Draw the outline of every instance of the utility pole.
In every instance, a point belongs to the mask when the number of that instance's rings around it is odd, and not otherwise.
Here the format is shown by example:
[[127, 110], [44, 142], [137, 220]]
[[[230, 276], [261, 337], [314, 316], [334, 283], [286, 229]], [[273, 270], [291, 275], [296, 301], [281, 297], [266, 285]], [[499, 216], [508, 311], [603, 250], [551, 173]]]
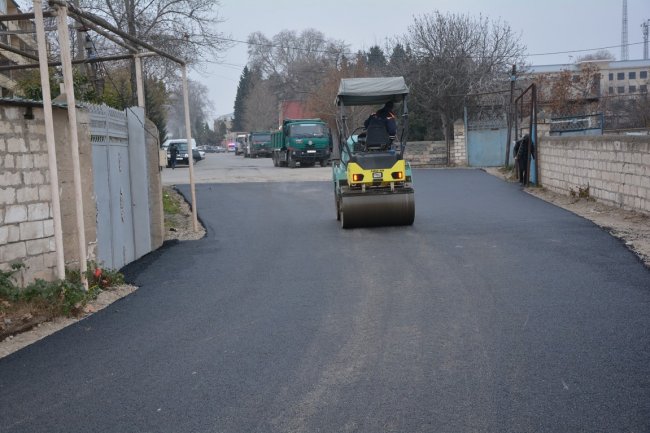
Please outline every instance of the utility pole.
[[623, 0], [622, 21], [621, 47], [621, 60], [624, 61], [629, 60], [628, 34], [628, 17], [627, 0]]
[[641, 26], [642, 28], [644, 43], [644, 55], [643, 59], [647, 61], [649, 57], [648, 42], [648, 36], [650, 23], [650, 19], [644, 21]]
[[512, 68], [510, 76], [510, 101], [508, 109], [508, 114], [507, 123], [508, 129], [507, 136], [506, 151], [505, 164], [506, 168], [509, 164], [510, 154], [510, 148], [512, 136], [512, 127], [514, 114], [513, 109], [513, 103], [514, 93], [516, 78], [516, 65], [512, 65]]

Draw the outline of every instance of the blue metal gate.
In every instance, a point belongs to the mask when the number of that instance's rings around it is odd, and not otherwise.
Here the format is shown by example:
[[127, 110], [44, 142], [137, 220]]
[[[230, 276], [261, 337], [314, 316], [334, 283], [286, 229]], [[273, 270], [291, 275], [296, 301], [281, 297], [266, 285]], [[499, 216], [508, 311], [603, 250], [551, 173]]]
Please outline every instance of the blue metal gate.
[[503, 93], [494, 93], [496, 94], [470, 95], [466, 100], [464, 111], [468, 165], [474, 167], [484, 167], [503, 166], [508, 133], [506, 100]]

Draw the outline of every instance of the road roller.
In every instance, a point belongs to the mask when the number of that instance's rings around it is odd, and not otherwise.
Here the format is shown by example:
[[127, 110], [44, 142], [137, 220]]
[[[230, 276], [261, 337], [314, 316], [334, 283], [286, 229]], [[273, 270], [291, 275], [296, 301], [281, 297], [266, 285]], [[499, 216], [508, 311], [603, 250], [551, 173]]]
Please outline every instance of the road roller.
[[[408, 131], [408, 111], [407, 104], [408, 88], [403, 77], [375, 77], [371, 78], [349, 78], [341, 80], [336, 100], [338, 111], [337, 119], [338, 139], [332, 165], [336, 214], [342, 228], [412, 225], [415, 217], [414, 189], [412, 183], [412, 172], [409, 162], [403, 159]], [[368, 115], [374, 111], [369, 108], [389, 104], [399, 107], [401, 121], [395, 136], [391, 136], [384, 121]], [[355, 125], [365, 120], [363, 125]]]

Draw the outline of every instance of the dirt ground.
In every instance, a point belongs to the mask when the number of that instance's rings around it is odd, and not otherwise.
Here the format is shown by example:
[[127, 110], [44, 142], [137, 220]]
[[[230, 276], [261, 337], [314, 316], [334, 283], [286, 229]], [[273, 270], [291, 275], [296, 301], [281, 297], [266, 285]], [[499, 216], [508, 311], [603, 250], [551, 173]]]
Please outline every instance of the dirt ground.
[[[607, 230], [614, 236], [622, 240], [650, 268], [650, 216], [605, 205], [589, 199], [565, 196], [557, 194], [541, 188], [527, 188], [527, 192], [546, 201], [568, 210], [591, 221]], [[78, 318], [61, 318], [51, 321], [42, 323], [29, 331], [10, 337], [0, 342], [0, 358], [8, 355], [59, 330], [88, 316], [136, 290], [134, 286], [124, 285], [102, 292], [96, 300], [87, 306], [84, 317]], [[165, 187], [165, 191], [174, 197], [181, 205], [181, 212], [169, 218], [166, 223], [166, 239], [176, 239], [183, 240], [198, 239], [204, 236], [206, 231], [202, 228], [199, 232], [192, 231], [191, 212], [190, 207], [174, 189]], [[512, 182], [508, 175], [503, 173], [498, 169], [486, 169], [487, 172], [506, 181]]]

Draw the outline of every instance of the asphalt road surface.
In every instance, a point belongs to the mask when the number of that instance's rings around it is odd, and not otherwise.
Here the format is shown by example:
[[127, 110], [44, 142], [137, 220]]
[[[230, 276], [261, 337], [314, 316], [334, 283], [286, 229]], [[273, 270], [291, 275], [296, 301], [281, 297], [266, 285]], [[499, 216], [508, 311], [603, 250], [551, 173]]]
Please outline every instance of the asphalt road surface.
[[331, 185], [327, 182], [273, 182], [197, 185], [197, 201], [208, 235], [202, 240], [171, 245], [143, 259], [127, 271], [141, 289], [94, 315], [0, 361], [0, 432], [533, 432], [650, 432], [650, 271], [616, 239], [589, 222], [520, 191], [519, 187], [476, 170], [415, 170], [416, 220], [412, 227], [341, 230], [336, 223]]

